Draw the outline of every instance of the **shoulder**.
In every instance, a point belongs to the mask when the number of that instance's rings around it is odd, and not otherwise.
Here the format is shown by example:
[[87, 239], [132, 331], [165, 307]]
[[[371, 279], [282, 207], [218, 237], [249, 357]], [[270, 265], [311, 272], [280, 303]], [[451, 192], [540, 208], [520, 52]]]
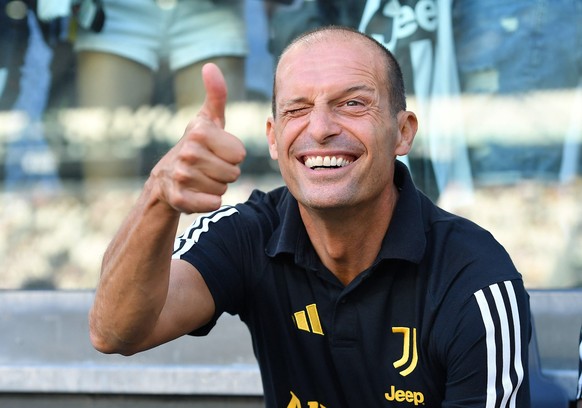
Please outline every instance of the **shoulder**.
[[279, 222], [278, 207], [287, 194], [285, 188], [281, 188], [268, 192], [257, 190], [253, 191], [246, 202], [235, 205], [226, 205], [215, 211], [198, 216], [175, 241], [173, 258], [184, 258], [197, 245], [221, 245], [233, 249], [233, 242], [240, 246], [244, 243], [256, 243], [260, 241], [266, 241]]
[[489, 264], [496, 263], [509, 264], [513, 265], [506, 250], [502, 245], [489, 231], [470, 220], [448, 212], [431, 203], [423, 202], [425, 223], [425, 228], [428, 240], [428, 250], [438, 255], [448, 262], [457, 262], [461, 264], [470, 264], [476, 262], [483, 261]]
[[446, 294], [456, 293], [460, 297], [459, 301], [465, 301], [475, 293], [482, 289], [501, 282], [516, 280], [521, 280], [521, 275], [517, 270], [510, 256], [501, 243], [488, 231], [470, 220], [461, 217], [447, 212], [432, 204], [427, 208], [428, 212], [425, 216], [425, 224], [427, 240], [426, 259], [430, 265], [430, 278], [433, 294], [438, 298]]
[[284, 216], [287, 208], [294, 199], [286, 187], [280, 187], [273, 190], [266, 192], [259, 190], [254, 190], [249, 197], [248, 200], [243, 203], [238, 204], [234, 207], [240, 215], [243, 221], [248, 222], [255, 222], [268, 224], [275, 228], [278, 224], [280, 219]]

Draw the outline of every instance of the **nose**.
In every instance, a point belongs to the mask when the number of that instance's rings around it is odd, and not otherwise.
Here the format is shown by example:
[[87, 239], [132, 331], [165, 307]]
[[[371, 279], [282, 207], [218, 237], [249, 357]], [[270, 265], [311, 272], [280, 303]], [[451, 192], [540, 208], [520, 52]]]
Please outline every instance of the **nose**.
[[333, 111], [328, 106], [316, 106], [311, 109], [307, 131], [311, 137], [320, 143], [324, 143], [327, 138], [341, 134], [341, 128]]

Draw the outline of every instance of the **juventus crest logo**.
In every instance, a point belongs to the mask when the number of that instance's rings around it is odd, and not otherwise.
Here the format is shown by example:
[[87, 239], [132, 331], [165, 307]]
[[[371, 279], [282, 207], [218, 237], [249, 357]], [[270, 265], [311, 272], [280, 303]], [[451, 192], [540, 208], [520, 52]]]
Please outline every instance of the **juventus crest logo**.
[[416, 328], [400, 327], [392, 327], [392, 333], [401, 333], [403, 336], [403, 348], [402, 357], [393, 363], [393, 366], [398, 369], [407, 366], [398, 373], [402, 376], [406, 376], [413, 372], [417, 365], [418, 359]]

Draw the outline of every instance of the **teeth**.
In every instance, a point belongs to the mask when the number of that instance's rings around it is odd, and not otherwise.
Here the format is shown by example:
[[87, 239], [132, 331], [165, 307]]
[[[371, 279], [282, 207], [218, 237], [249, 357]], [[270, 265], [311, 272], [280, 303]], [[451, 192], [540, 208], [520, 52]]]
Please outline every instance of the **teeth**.
[[344, 159], [340, 157], [330, 156], [321, 157], [320, 155], [316, 157], [308, 157], [305, 161], [305, 165], [310, 168], [321, 167], [344, 167], [351, 164], [351, 161]]

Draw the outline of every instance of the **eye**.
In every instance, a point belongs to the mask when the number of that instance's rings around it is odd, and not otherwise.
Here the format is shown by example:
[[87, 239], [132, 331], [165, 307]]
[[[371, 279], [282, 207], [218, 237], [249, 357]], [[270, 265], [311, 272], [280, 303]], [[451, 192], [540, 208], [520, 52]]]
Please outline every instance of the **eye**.
[[346, 113], [354, 114], [364, 112], [367, 105], [362, 100], [358, 99], [348, 99], [350, 100], [346, 100], [343, 104], [339, 106], [339, 108], [346, 111]]
[[336, 107], [336, 112], [339, 114], [351, 116], [358, 116], [362, 115], [366, 113], [369, 105], [366, 100], [359, 98], [354, 99], [346, 99], [338, 104]]
[[350, 100], [346, 100], [343, 105], [344, 107], [353, 108], [363, 108], [367, 106], [367, 102], [365, 100], [359, 99], [348, 99]]
[[296, 117], [301, 116], [307, 113], [309, 108], [305, 107], [297, 107], [299, 108], [294, 108], [285, 110], [283, 114], [284, 116], [291, 117]]

